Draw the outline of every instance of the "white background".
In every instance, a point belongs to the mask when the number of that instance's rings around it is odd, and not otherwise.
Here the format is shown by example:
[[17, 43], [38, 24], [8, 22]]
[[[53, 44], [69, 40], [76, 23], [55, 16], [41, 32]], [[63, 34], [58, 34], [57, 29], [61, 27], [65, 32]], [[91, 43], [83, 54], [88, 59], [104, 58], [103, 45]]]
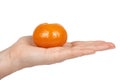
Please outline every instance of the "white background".
[[69, 37], [68, 36], [68, 41], [81, 40], [102, 40], [112, 42], [116, 45], [116, 48], [111, 50], [104, 51], [98, 52], [97, 53], [93, 55], [85, 56], [74, 59], [68, 60], [61, 63], [50, 65], [42, 66], [38, 66], [30, 68], [27, 68], [16, 72], [4, 78], [3, 80], [120, 80], [120, 28], [119, 30], [120, 24], [120, 0], [0, 0], [0, 49], [1, 51], [10, 46], [22, 36], [31, 35], [34, 29], [38, 24], [46, 22], [51, 23], [59, 23], [64, 26], [68, 33]]

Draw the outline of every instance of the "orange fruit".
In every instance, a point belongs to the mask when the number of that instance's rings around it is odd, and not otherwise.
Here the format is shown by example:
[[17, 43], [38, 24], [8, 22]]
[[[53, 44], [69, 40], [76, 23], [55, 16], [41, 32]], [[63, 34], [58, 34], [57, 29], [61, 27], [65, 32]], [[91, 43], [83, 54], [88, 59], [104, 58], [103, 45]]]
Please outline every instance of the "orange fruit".
[[50, 24], [46, 23], [45, 23], [38, 25], [35, 29], [33, 33], [33, 40], [37, 46], [47, 48], [51, 47], [55, 47], [64, 45], [64, 44], [67, 40], [67, 33], [65, 29], [62, 25], [55, 23]]

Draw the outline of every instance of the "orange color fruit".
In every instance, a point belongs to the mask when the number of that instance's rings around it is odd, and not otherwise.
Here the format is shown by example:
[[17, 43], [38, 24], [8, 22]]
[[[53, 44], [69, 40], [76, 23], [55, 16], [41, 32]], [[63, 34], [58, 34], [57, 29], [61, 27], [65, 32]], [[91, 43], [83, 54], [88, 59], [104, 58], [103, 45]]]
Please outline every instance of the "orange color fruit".
[[62, 25], [55, 23], [50, 24], [46, 23], [44, 23], [39, 25], [35, 28], [35, 29], [33, 33], [33, 40], [37, 46], [47, 48], [51, 47], [55, 47], [64, 45], [67, 40], [67, 33], [65, 29]]

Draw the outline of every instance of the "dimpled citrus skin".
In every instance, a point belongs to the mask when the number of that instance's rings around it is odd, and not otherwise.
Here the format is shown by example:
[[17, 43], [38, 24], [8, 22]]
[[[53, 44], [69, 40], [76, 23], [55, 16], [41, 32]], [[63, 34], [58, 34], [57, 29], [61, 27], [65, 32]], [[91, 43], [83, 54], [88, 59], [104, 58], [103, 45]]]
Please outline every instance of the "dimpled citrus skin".
[[35, 29], [33, 33], [33, 39], [35, 43], [37, 46], [46, 48], [53, 47], [61, 46], [65, 44], [67, 40], [67, 33], [63, 26], [59, 24], [55, 23], [50, 24], [46, 23], [45, 23], [38, 25]]

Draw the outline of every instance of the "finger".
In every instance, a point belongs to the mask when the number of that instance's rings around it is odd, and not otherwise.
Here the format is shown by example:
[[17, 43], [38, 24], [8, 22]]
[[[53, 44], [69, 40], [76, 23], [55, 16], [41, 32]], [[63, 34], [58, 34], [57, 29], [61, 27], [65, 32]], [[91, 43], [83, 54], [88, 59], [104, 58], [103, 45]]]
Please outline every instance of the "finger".
[[112, 46], [107, 43], [108, 44], [103, 44], [99, 45], [95, 46], [97, 45], [87, 46], [82, 47], [82, 48], [91, 49], [98, 51], [106, 50], [109, 49], [114, 48]]
[[116, 47], [115, 46], [113, 43], [109, 42], [106, 43], [110, 46], [111, 49]]
[[69, 42], [63, 45], [63, 47], [70, 47], [74, 46], [72, 47], [77, 46], [89, 46], [94, 44], [95, 45], [101, 44], [102, 43], [106, 43], [103, 41], [75, 41], [73, 42]]
[[84, 42], [86, 41], [82, 42], [73, 42], [72, 45], [74, 46], [81, 47], [81, 49], [85, 49], [85, 48], [97, 50], [98, 51], [99, 50], [103, 50], [115, 48], [115, 45], [114, 44], [110, 42], [98, 41], [90, 41]]
[[93, 45], [97, 45], [105, 43], [105, 41], [75, 41], [71, 43], [73, 46], [86, 46]]
[[36, 46], [34, 42], [33, 43], [33, 39], [32, 36], [24, 36], [20, 38], [19, 41], [19, 42], [24, 44], [27, 45], [25, 44], [29, 45]]
[[95, 51], [90, 49], [85, 50], [87, 49], [82, 49], [82, 50], [78, 47], [73, 47], [71, 48], [65, 48], [61, 50], [60, 51], [55, 53], [53, 55], [52, 54], [50, 59], [49, 57], [49, 61], [53, 63], [58, 62], [59, 62], [69, 59], [82, 56], [85, 55], [91, 54], [96, 52]]
[[65, 51], [67, 56], [68, 53], [68, 58], [72, 58], [81, 56], [86, 55], [92, 54], [96, 52], [95, 51], [91, 49], [82, 49], [78, 47], [72, 47], [70, 50], [69, 48], [67, 52], [67, 50]]

